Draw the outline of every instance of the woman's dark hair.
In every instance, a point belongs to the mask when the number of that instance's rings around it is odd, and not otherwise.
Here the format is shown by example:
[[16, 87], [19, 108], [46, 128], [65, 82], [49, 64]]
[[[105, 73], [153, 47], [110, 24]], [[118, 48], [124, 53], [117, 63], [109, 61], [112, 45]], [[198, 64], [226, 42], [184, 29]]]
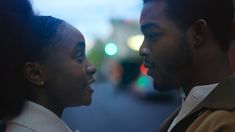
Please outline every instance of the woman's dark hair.
[[51, 47], [53, 47], [56, 42], [55, 43], [54, 37], [57, 35], [59, 27], [64, 21], [60, 19], [50, 16], [34, 16], [29, 22], [28, 27], [30, 28], [24, 37], [25, 37], [24, 40], [24, 61], [26, 62], [31, 61], [40, 61], [44, 60], [48, 57], [48, 53], [52, 52], [50, 51]]
[[[28, 26], [24, 33], [23, 38], [22, 62], [22, 67], [21, 74], [23, 74], [23, 69], [24, 65], [28, 62], [42, 62], [48, 58], [48, 54], [54, 51], [50, 49], [52, 49], [56, 46], [58, 41], [59, 41], [59, 37], [57, 36], [59, 33], [60, 25], [65, 22], [64, 21], [57, 18], [55, 18], [51, 16], [33, 16], [28, 22]], [[33, 101], [34, 99], [33, 95], [32, 94], [32, 83], [28, 81], [29, 80], [24, 77], [23, 78], [24, 94], [24, 98], [23, 103], [25, 100], [29, 100]]]
[[[29, 98], [30, 89], [27, 81], [24, 76], [23, 71], [23, 67], [26, 62], [40, 61], [45, 60], [49, 52], [50, 47], [54, 44], [52, 40], [55, 36], [60, 25], [63, 21], [59, 19], [49, 16], [37, 16], [32, 14], [23, 16], [17, 15], [9, 15], [12, 13], [6, 11], [5, 18], [4, 22], [6, 30], [0, 30], [1, 36], [0, 45], [1, 43], [1, 49], [4, 54], [0, 56], [1, 58], [1, 78], [2, 84], [0, 91], [1, 95], [0, 100], [1, 105], [0, 114], [0, 119], [4, 120], [8, 120], [20, 114], [24, 106], [24, 102]], [[12, 28], [13, 26], [15, 30], [8, 31], [7, 28]], [[27, 13], [31, 12], [33, 10], [29, 10], [25, 12]], [[4, 25], [1, 22], [1, 27]], [[3, 22], [1, 18], [0, 21]]]
[[0, 91], [0, 119], [4, 120], [5, 119], [10, 118], [18, 114], [23, 106], [22, 102], [23, 98], [22, 94], [24, 94], [22, 88], [22, 80], [23, 76], [24, 75], [20, 74], [22, 62], [21, 57], [22, 59], [22, 43], [23, 45], [22, 37], [23, 39], [22, 33], [26, 28], [26, 23], [34, 14], [33, 10], [29, 1], [27, 0], [1, 0], [0, 3], [0, 69], [0, 80], [1, 84]]
[[227, 51], [228, 49], [229, 42], [231, 33], [231, 28], [233, 20], [233, 0], [143, 0], [145, 4], [146, 3], [153, 1], [162, 1], [166, 3], [166, 12], [169, 18], [170, 19], [174, 21], [178, 26], [185, 30], [186, 29], [192, 25], [196, 20], [201, 19], [205, 19], [214, 36], [220, 44], [221, 48]]

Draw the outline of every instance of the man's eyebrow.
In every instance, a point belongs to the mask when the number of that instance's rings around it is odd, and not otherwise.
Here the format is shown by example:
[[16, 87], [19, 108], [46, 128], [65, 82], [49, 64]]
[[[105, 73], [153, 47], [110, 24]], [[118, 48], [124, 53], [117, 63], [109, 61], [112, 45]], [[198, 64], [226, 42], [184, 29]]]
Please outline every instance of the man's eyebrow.
[[160, 29], [161, 27], [159, 24], [155, 23], [148, 23], [141, 25], [141, 30], [142, 32], [148, 29], [149, 28], [153, 27], [158, 28]]

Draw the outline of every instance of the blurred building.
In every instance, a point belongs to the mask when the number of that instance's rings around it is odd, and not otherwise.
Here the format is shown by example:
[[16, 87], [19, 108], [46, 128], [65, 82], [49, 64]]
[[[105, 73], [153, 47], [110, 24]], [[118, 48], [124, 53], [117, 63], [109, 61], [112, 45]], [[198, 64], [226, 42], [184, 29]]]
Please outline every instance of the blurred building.
[[[105, 39], [96, 39], [94, 46], [89, 52], [88, 57], [92, 62], [96, 65], [99, 72], [98, 74], [102, 76], [102, 75], [106, 76], [106, 79], [102, 79], [104, 80], [109, 79], [112, 83], [117, 84], [119, 80], [120, 82], [120, 78], [117, 78], [123, 76], [119, 73], [122, 73], [120, 69], [121, 63], [124, 61], [129, 61], [132, 63], [140, 63], [140, 58], [138, 50], [138, 46], [139, 44], [139, 47], [143, 40], [137, 41], [139, 40], [131, 41], [132, 45], [137, 46], [135, 50], [129, 46], [128, 45], [130, 38], [132, 38], [136, 36], [141, 36], [141, 32], [140, 30], [138, 21], [131, 20], [115, 19], [111, 19], [110, 21], [112, 26], [112, 30], [110, 35]], [[99, 79], [101, 78], [103, 77], [99, 77]]]
[[[134, 51], [129, 48], [128, 45], [128, 39], [133, 36], [140, 35], [141, 35], [141, 32], [139, 26], [139, 22], [137, 21], [130, 20], [112, 19], [111, 21], [113, 29], [111, 35], [107, 38], [106, 43], [112, 42], [113, 43], [117, 44], [118, 50], [117, 56], [115, 57], [119, 58], [134, 57], [139, 57], [138, 55], [138, 51]], [[141, 41], [140, 43], [142, 43]]]

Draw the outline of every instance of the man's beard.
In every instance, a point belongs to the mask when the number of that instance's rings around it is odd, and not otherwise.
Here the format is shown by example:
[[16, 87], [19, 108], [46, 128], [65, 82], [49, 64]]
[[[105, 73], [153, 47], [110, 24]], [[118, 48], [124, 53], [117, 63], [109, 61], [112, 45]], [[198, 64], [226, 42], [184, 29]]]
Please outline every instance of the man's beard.
[[161, 91], [167, 91], [176, 89], [181, 88], [183, 84], [189, 82], [192, 76], [193, 63], [193, 59], [192, 52], [188, 43], [187, 42], [185, 37], [183, 37], [181, 41], [176, 45], [178, 45], [171, 54], [166, 57], [168, 58], [161, 58], [161, 60], [160, 61], [156, 60], [155, 64], [156, 68], [154, 75], [154, 86], [156, 90]]

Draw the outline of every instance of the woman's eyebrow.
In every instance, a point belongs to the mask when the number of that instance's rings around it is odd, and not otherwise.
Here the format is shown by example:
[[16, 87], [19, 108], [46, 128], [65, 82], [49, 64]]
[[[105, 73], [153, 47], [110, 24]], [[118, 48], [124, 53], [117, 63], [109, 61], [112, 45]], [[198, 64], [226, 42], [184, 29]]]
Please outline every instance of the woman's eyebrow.
[[75, 45], [75, 46], [73, 50], [73, 52], [75, 52], [82, 49], [85, 49], [85, 42], [83, 41], [79, 42]]

